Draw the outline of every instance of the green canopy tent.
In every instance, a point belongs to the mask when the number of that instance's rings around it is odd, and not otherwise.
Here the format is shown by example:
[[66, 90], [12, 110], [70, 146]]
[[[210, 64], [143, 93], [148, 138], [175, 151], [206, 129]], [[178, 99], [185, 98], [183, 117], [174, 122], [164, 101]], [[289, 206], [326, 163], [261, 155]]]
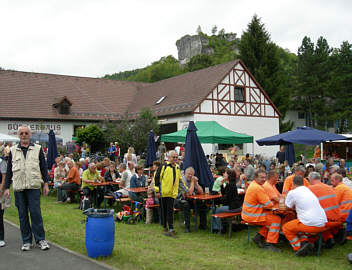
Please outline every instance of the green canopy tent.
[[[215, 121], [199, 121], [194, 124], [197, 128], [197, 133], [200, 143], [219, 144], [234, 144], [253, 143], [253, 136], [248, 135], [235, 132], [225, 128], [219, 124]], [[161, 135], [161, 142], [185, 142], [187, 132], [187, 128], [176, 132]]]

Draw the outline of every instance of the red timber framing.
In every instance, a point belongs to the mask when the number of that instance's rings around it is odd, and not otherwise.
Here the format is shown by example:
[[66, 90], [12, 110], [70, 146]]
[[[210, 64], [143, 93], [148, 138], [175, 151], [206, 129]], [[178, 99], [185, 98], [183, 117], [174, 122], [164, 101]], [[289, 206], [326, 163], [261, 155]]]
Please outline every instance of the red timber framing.
[[256, 81], [252, 74], [248, 70], [242, 62], [238, 61], [235, 65], [223, 78], [217, 85], [197, 106], [194, 111], [195, 114], [229, 115], [230, 116], [260, 117], [269, 118], [280, 118], [280, 113], [265, 92]]

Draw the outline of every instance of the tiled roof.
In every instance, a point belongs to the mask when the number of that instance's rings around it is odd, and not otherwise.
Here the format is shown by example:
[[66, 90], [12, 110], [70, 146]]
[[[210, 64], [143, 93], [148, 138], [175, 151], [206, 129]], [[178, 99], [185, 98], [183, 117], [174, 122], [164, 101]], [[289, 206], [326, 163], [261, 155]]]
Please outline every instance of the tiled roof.
[[[129, 105], [132, 101], [137, 92], [138, 88], [149, 84], [123, 81], [58, 75], [24, 72], [0, 70], [0, 94], [3, 99], [3, 106], [0, 106], [0, 118], [26, 118], [37, 119], [88, 120], [119, 119], [125, 114]], [[60, 114], [52, 105], [56, 103], [65, 96], [72, 104], [70, 114], [66, 115]]]
[[[56, 119], [61, 120], [88, 120], [121, 119], [127, 112], [132, 119], [139, 113], [142, 108], [149, 107], [156, 116], [162, 116], [183, 113], [191, 113], [196, 107], [223, 78], [239, 60], [238, 60], [187, 73], [153, 83], [142, 83], [94, 78], [79, 77], [37, 73], [0, 70], [0, 94], [7, 106], [0, 106], [0, 118]], [[65, 97], [72, 104], [69, 115], [60, 114], [53, 106]], [[166, 98], [159, 104], [155, 104], [162, 96]]]
[[[187, 113], [192, 112], [195, 108], [223, 78], [239, 60], [238, 60], [187, 73], [174, 77], [153, 83], [145, 87], [139, 89], [137, 94], [130, 106], [128, 110], [130, 114], [137, 114], [143, 107], [149, 107], [155, 115], [160, 116], [181, 113]], [[167, 97], [159, 104], [155, 103], [164, 96]]]

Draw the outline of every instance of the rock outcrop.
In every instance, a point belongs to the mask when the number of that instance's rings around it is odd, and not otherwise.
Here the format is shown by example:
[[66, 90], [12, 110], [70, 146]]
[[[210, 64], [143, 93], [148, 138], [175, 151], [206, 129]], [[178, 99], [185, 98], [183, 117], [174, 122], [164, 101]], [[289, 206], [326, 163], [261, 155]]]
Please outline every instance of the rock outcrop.
[[176, 45], [178, 50], [178, 59], [182, 65], [183, 64], [187, 63], [193, 56], [200, 54], [210, 54], [214, 53], [214, 52], [213, 48], [208, 47], [209, 41], [207, 37], [201, 35], [197, 35], [189, 36], [191, 35], [187, 35], [176, 41]]
[[[178, 59], [181, 64], [185, 64], [194, 56], [201, 54], [206, 54], [210, 55], [214, 53], [214, 49], [209, 46], [209, 40], [206, 35], [199, 34], [201, 35], [192, 35], [194, 36], [186, 35], [180, 39], [176, 41], [176, 45], [178, 50]], [[236, 37], [236, 33], [222, 33], [217, 36], [223, 38], [229, 42], [234, 42], [236, 43], [240, 40]], [[236, 44], [233, 48], [238, 54], [238, 50]]]

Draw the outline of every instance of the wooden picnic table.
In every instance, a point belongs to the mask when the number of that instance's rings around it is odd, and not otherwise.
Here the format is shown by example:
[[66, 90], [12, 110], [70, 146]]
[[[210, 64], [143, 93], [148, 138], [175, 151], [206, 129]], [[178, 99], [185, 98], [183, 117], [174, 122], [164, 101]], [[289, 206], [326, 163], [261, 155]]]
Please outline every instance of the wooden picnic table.
[[149, 187], [139, 187], [135, 188], [126, 188], [127, 191], [136, 193], [140, 193], [147, 192], [148, 188]]
[[222, 197], [222, 195], [218, 194], [219, 195], [203, 194], [199, 194], [195, 195], [187, 195], [186, 198], [188, 199], [192, 199], [194, 202], [195, 220], [194, 218], [195, 224], [195, 231], [197, 231], [197, 217], [198, 213], [197, 209], [197, 205], [196, 201], [198, 200], [208, 201], [212, 201], [212, 208], [213, 210], [215, 206], [214, 201], [214, 200]]
[[[104, 189], [104, 193], [106, 193], [106, 187], [109, 186], [115, 185], [119, 185], [119, 182], [92, 182], [94, 183], [89, 183], [89, 185], [96, 187], [103, 187]], [[97, 191], [95, 198], [95, 207], [98, 208], [98, 193]]]
[[89, 183], [89, 185], [96, 186], [104, 186], [115, 185], [119, 185], [119, 182], [96, 182], [92, 183]]

